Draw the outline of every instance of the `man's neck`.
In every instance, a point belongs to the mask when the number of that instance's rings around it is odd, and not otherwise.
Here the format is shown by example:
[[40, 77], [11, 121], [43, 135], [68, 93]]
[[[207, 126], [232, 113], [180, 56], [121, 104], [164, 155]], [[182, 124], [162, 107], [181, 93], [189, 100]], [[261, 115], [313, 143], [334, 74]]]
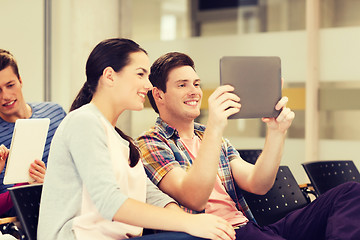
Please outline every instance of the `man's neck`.
[[19, 111], [14, 114], [8, 115], [2, 115], [1, 117], [7, 122], [14, 122], [18, 119], [27, 119], [31, 117], [32, 113], [32, 108], [26, 102], [19, 110]]
[[176, 121], [172, 121], [169, 119], [164, 119], [161, 115], [160, 118], [169, 125], [174, 128], [178, 131], [180, 137], [183, 138], [188, 139], [193, 137], [194, 133], [194, 120], [188, 120]]

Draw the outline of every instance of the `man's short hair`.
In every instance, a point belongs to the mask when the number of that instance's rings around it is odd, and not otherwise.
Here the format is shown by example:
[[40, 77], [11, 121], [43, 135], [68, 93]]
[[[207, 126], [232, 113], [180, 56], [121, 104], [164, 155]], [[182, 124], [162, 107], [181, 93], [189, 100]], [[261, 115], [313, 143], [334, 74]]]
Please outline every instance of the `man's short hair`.
[[9, 51], [2, 49], [0, 49], [0, 71], [1, 71], [9, 66], [11, 66], [16, 76], [17, 76], [19, 80], [20, 78], [17, 62], [14, 57]]
[[[150, 72], [149, 79], [153, 86], [161, 90], [165, 93], [166, 91], [166, 84], [168, 80], [168, 75], [171, 70], [178, 67], [185, 66], [191, 66], [195, 71], [195, 66], [193, 60], [187, 55], [183, 53], [175, 52], [170, 52], [160, 57], [152, 64]], [[159, 113], [158, 109], [155, 102], [151, 91], [149, 91], [147, 95], [152, 106], [156, 113]]]

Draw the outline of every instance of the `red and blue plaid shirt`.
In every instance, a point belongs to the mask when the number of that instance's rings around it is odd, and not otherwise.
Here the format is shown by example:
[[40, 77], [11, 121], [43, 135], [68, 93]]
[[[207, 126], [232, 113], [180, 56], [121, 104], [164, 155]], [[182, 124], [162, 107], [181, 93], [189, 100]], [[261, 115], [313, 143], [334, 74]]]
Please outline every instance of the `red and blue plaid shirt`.
[[[158, 118], [154, 127], [140, 136], [137, 140], [137, 142], [142, 154], [142, 160], [148, 177], [157, 185], [166, 174], [174, 168], [181, 167], [186, 171], [192, 166], [192, 160], [187, 150], [181, 141], [177, 130], [171, 127], [160, 118]], [[218, 175], [227, 192], [236, 204], [237, 208], [250, 220], [254, 220], [253, 216], [245, 200], [239, 191], [238, 192], [231, 172], [230, 165], [230, 161], [236, 158], [240, 158], [239, 154], [235, 148], [230, 144], [228, 140], [223, 139], [218, 172]], [[205, 129], [205, 126], [197, 123], [194, 124], [194, 133], [202, 140]], [[193, 213], [197, 213], [197, 212], [182, 206], [187, 212]]]

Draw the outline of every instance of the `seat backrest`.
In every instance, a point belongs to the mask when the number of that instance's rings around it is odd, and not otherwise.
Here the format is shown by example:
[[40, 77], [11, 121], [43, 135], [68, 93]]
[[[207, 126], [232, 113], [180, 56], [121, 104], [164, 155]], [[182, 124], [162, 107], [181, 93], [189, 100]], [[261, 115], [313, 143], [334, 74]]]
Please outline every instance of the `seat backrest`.
[[10, 195], [14, 204], [14, 207], [17, 213], [17, 216], [24, 231], [28, 240], [36, 240], [37, 236], [37, 230], [39, 211], [41, 194], [42, 190], [42, 184], [33, 184], [31, 185], [26, 185], [9, 188]]
[[335, 161], [318, 161], [303, 163], [302, 165], [304, 168], [315, 190], [319, 195], [322, 194], [328, 190], [341, 184], [346, 182], [353, 181], [360, 182], [360, 174], [353, 161], [349, 160], [339, 160]]
[[311, 201], [301, 190], [293, 175], [290, 170], [287, 166], [280, 166], [273, 186], [265, 195], [258, 195], [254, 194], [244, 191], [242, 193], [247, 203], [257, 222], [261, 226], [268, 225], [275, 222], [279, 220], [292, 211], [304, 207]]
[[263, 149], [240, 149], [236, 150], [239, 152], [241, 158], [246, 161], [250, 163], [255, 164], [259, 155], [261, 154], [262, 150]]

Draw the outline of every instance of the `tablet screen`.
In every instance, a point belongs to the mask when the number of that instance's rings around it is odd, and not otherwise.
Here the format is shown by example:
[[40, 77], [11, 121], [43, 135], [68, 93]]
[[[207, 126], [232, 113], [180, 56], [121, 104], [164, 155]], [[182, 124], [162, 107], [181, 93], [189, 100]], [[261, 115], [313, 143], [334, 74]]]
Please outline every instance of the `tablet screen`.
[[275, 110], [275, 106], [281, 98], [281, 62], [279, 57], [245, 56], [225, 56], [220, 59], [220, 84], [223, 85], [229, 84], [235, 88], [234, 93], [238, 95], [240, 98], [241, 107], [240, 112], [229, 117], [230, 119], [247, 118], [277, 117], [280, 111]]
[[35, 181], [29, 176], [29, 168], [31, 163], [36, 159], [42, 160], [43, 153], [47, 136], [50, 120], [49, 118], [42, 118], [40, 119], [20, 119], [16, 120], [11, 143], [8, 159], [7, 161], [4, 179], [4, 184], [13, 184], [27, 182], [31, 182]]

